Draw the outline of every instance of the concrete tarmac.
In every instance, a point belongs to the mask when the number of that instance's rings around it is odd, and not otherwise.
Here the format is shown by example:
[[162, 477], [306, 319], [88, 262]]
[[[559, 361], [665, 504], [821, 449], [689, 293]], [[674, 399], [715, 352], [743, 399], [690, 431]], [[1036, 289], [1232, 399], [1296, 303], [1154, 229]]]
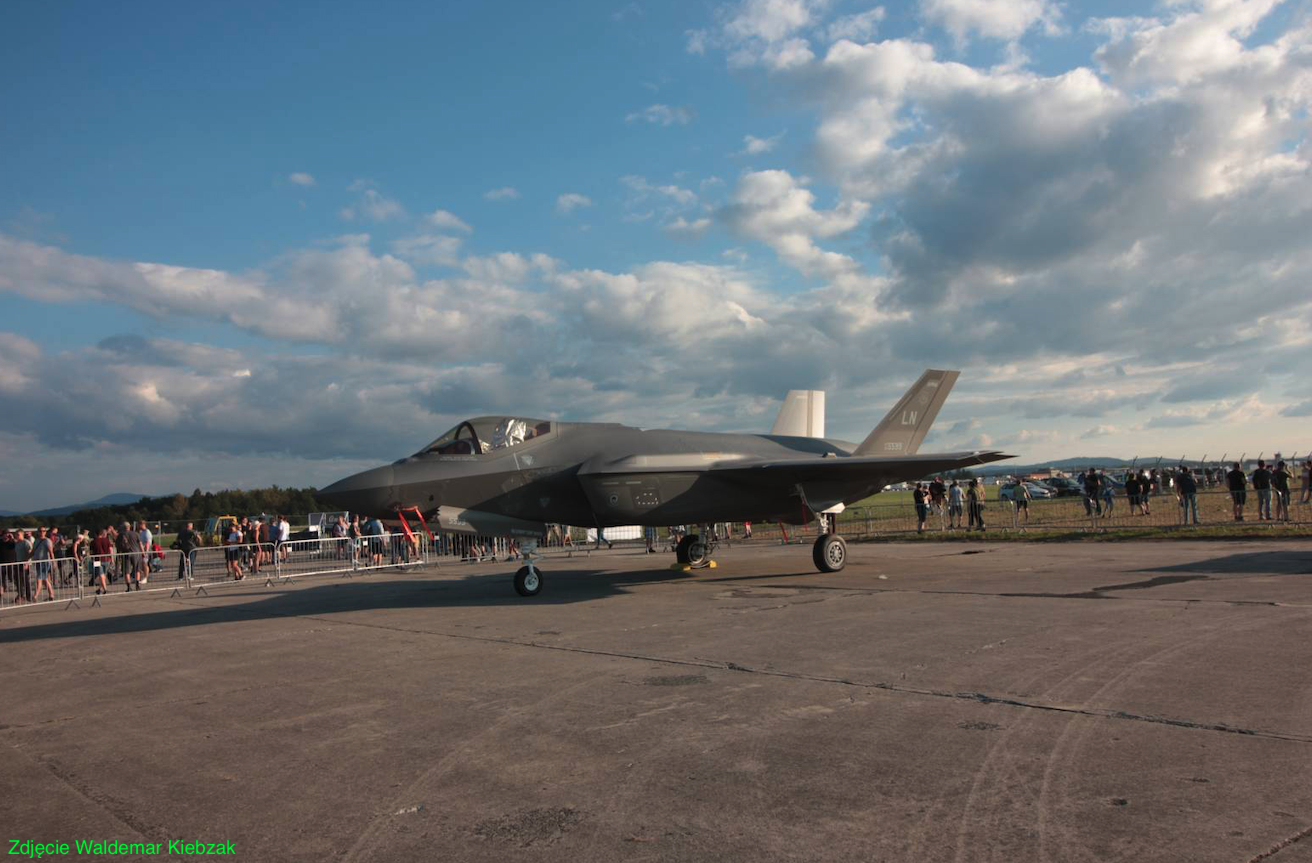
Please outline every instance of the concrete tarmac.
[[321, 578], [270, 588], [250, 584], [188, 598], [120, 597], [100, 608], [30, 610], [0, 617], [0, 732], [5, 838], [70, 842], [79, 839], [232, 841], [238, 860], [706, 861], [1312, 861], [1312, 542], [852, 545], [844, 573], [814, 573], [808, 547], [737, 546], [717, 552], [718, 568], [685, 575], [667, 570], [671, 556], [622, 551], [546, 561], [544, 593], [522, 600], [509, 583], [513, 564], [454, 565], [349, 579]]

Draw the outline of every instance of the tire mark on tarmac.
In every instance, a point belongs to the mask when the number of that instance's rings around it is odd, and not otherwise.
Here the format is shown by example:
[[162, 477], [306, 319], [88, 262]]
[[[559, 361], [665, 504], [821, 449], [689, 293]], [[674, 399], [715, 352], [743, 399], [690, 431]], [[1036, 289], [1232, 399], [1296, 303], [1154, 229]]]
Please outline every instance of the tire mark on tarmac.
[[421, 789], [435, 779], [439, 778], [459, 763], [471, 746], [514, 722], [519, 722], [533, 717], [548, 703], [559, 700], [595, 683], [590, 677], [572, 686], [551, 692], [532, 704], [515, 711], [504, 714], [498, 719], [458, 745], [421, 774], [387, 804], [380, 808], [342, 858], [343, 863], [353, 863], [369, 852], [377, 849], [370, 847], [380, 841], [382, 832], [386, 826], [394, 822], [396, 809], [415, 799]]
[[[1245, 728], [1218, 723], [1190, 720], [1104, 708], [1083, 708], [989, 694], [984, 692], [939, 690], [878, 681], [861, 681], [838, 677], [751, 667], [732, 661], [668, 657], [613, 650], [553, 644], [501, 636], [481, 636], [334, 618], [281, 612], [245, 610], [237, 606], [227, 606], [229, 610], [261, 617], [274, 616], [309, 620], [418, 635], [443, 637], [460, 640], [597, 656], [628, 659], [688, 667], [710, 668], [782, 678], [826, 683], [907, 694], [999, 705], [1065, 714], [1150, 723], [1197, 730], [1202, 730], [1302, 743], [1312, 743], [1312, 735]], [[200, 603], [169, 600], [180, 604], [195, 605]]]
[[162, 827], [139, 820], [129, 805], [112, 796], [98, 791], [67, 773], [51, 758], [33, 758], [16, 745], [10, 744], [10, 748], [17, 754], [43, 768], [55, 779], [79, 797], [96, 807], [141, 838], [156, 842], [167, 842], [169, 837]]
[[[1028, 777], [1020, 775], [1008, 746], [1011, 740], [1029, 732], [1032, 716], [1024, 715], [1006, 729], [989, 749], [974, 776], [958, 824], [955, 861], [963, 861], [969, 848], [967, 840], [973, 814], [987, 786], [992, 786], [988, 799], [994, 801], [1004, 797], [1014, 801], [1016, 789], [1027, 789], [1033, 784]], [[1142, 649], [1144, 645], [1115, 643], [1095, 647], [1072, 659], [1079, 663], [1072, 667], [1068, 665], [1065, 674], [1044, 688], [1043, 695], [1056, 698], [1070, 681], [1082, 678], [1092, 668], [1121, 664], [1123, 659]], [[1037, 810], [1039, 852], [1043, 854], [1045, 814], [1042, 809], [1042, 791], [1031, 801]], [[1029, 678], [1017, 684], [1022, 691], [1030, 689], [1048, 672], [1042, 668]], [[1156, 643], [1171, 639], [1170, 634], [1164, 633], [1149, 640]], [[1077, 714], [1067, 717], [1066, 728], [1080, 719]], [[1055, 754], [1055, 750], [1049, 753], [1049, 768]], [[991, 857], [997, 859], [996, 848], [986, 843], [995, 853]], [[999, 809], [1000, 805], [995, 801], [992, 808]]]
[[1258, 854], [1250, 858], [1244, 863], [1259, 863], [1272, 857], [1284, 849], [1306, 838], [1312, 837], [1312, 827], [1308, 827], [1298, 833], [1279, 842], [1266, 851]]
[[[771, 587], [823, 591], [841, 591], [866, 594], [905, 594], [963, 596], [1005, 598], [1039, 599], [1092, 600], [1151, 603], [1186, 603], [1306, 609], [1304, 604], [1273, 601], [1210, 599], [1182, 597], [1148, 597], [1095, 594], [1091, 591], [1066, 593], [1004, 591], [1000, 592], [922, 588], [889, 588], [785, 583], [775, 584]], [[774, 576], [748, 576], [708, 580], [708, 582], [729, 582], [749, 578], [770, 578]]]
[[[1181, 640], [1176, 632], [1165, 633], [1152, 640], [1156, 643], [1171, 642], [1159, 650], [1137, 657], [1131, 662], [1123, 662], [1120, 652], [1112, 657], [1123, 668], [1081, 701], [1090, 703], [1122, 687], [1141, 674], [1148, 663], [1156, 663], [1172, 655], [1196, 649], [1220, 636], [1232, 636], [1241, 631], [1256, 629], [1266, 625], [1265, 620], [1242, 620], [1246, 615], [1235, 613], [1195, 628], [1189, 637]], [[1072, 772], [1069, 767], [1086, 747], [1093, 725], [1073, 716], [1064, 726], [1049, 753], [1039, 790], [1037, 803], [1039, 859], [1046, 862], [1054, 858], [1048, 847], [1051, 842], [1049, 821], [1054, 804], [1050, 802], [1057, 773], [1061, 774], [1058, 803], [1068, 800]], [[1062, 843], [1057, 850], [1067, 854], [1075, 851], [1075, 857], [1060, 857], [1065, 860], [1076, 858], [1095, 861], [1101, 859], [1071, 837], [1068, 830], [1057, 837]]]

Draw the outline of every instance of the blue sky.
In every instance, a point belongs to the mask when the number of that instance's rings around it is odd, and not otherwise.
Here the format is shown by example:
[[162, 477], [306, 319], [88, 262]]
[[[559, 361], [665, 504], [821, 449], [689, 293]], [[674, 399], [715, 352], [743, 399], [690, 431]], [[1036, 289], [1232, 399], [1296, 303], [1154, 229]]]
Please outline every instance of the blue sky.
[[1165, 3], [944, 0], [878, 4], [813, 0], [740, 0], [728, 3], [228, 4], [208, 10], [170, 4], [7, 4], [0, 16], [0, 346], [0, 508], [29, 509], [122, 490], [156, 493], [231, 485], [316, 484], [414, 449], [467, 413], [508, 412], [726, 430], [766, 429], [787, 387], [829, 389], [830, 432], [859, 439], [925, 365], [965, 370], [930, 444], [1001, 447], [1037, 461], [1072, 454], [1305, 450], [1312, 445], [1309, 324], [1312, 37], [1306, 0], [1203, 0]]

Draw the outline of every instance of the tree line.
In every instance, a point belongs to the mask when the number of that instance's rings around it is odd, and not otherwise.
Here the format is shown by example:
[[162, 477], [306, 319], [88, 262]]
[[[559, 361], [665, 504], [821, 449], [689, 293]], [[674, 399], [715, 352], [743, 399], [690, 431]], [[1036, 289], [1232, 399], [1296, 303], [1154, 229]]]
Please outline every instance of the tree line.
[[49, 526], [96, 528], [125, 521], [167, 522], [174, 523], [190, 521], [201, 522], [212, 516], [231, 515], [239, 516], [261, 514], [299, 516], [328, 509], [316, 496], [315, 488], [283, 488], [273, 486], [268, 488], [247, 490], [228, 489], [215, 492], [203, 492], [198, 488], [189, 496], [180, 493], [169, 496], [145, 497], [134, 503], [101, 506], [81, 510], [65, 515], [42, 516], [26, 515], [3, 518], [0, 523], [8, 527], [26, 527]]

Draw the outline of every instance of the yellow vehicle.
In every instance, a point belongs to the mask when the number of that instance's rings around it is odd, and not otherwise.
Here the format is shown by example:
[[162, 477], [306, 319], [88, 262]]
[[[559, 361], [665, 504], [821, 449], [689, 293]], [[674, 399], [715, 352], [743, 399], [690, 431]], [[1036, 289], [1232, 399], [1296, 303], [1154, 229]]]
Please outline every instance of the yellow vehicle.
[[230, 528], [240, 520], [234, 515], [223, 515], [215, 517], [210, 517], [207, 521], [204, 528], [200, 532], [205, 545], [222, 545]]

